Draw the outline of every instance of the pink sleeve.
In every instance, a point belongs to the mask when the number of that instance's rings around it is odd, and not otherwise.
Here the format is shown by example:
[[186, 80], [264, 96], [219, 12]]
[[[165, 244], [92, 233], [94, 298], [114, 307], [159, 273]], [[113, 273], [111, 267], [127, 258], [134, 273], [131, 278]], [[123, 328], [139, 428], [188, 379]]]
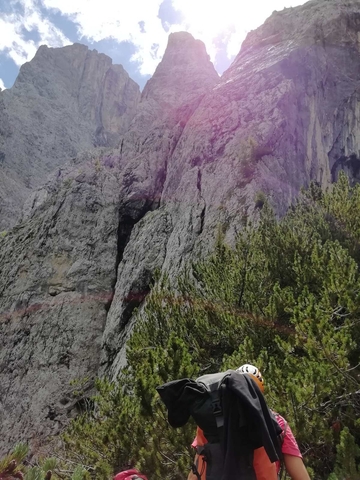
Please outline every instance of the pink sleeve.
[[295, 438], [291, 430], [290, 425], [286, 422], [284, 418], [277, 414], [276, 418], [280, 426], [285, 432], [285, 436], [283, 440], [282, 447], [282, 453], [302, 458], [302, 456]]
[[207, 439], [205, 437], [203, 431], [199, 428], [201, 427], [197, 427], [196, 434], [196, 438], [195, 436], [193, 443], [190, 445], [194, 448], [198, 447], [196, 446], [201, 446], [207, 443]]

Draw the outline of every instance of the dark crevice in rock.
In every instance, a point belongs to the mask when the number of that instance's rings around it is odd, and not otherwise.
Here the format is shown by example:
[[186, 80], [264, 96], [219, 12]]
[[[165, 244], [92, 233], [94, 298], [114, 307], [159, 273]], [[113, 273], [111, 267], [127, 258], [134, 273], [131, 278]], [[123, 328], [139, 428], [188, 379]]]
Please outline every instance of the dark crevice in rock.
[[48, 420], [54, 421], [58, 415], [58, 414], [54, 408], [53, 406], [49, 406], [48, 409], [48, 413], [45, 419], [50, 419]]
[[[150, 211], [156, 210], [160, 203], [155, 199], [153, 202], [145, 202], [142, 208], [131, 214], [127, 213], [121, 213], [118, 229], [118, 246], [116, 262], [116, 274], [112, 286], [112, 292], [108, 301], [105, 307], [107, 314], [109, 311], [113, 301], [118, 278], [120, 265], [123, 260], [124, 254], [126, 247], [129, 242], [133, 229], [140, 220]], [[126, 327], [134, 313], [134, 310], [141, 306], [144, 301], [151, 290], [151, 285], [153, 281], [153, 272], [145, 272], [137, 280], [135, 284], [131, 286], [129, 293], [122, 300], [122, 312], [118, 320], [117, 329], [118, 334]], [[118, 352], [118, 346], [111, 341], [106, 343], [102, 346], [106, 353], [106, 359], [105, 364], [109, 367], [112, 365]], [[125, 212], [129, 212], [131, 205], [124, 208]]]
[[103, 123], [102, 113], [103, 107], [104, 98], [104, 94], [106, 82], [110, 69], [108, 69], [103, 79], [102, 83], [101, 96], [100, 101], [95, 114], [97, 126], [93, 136], [94, 138], [93, 143], [94, 147], [108, 146], [108, 144]]
[[158, 201], [152, 201], [150, 202], [146, 201], [142, 207], [134, 202], [130, 202], [126, 205], [120, 208], [119, 220], [117, 232], [117, 252], [115, 264], [115, 268], [116, 274], [111, 287], [112, 291], [109, 299], [105, 306], [105, 310], [108, 312], [111, 306], [113, 299], [118, 276], [118, 271], [120, 263], [122, 262], [125, 249], [129, 241], [134, 226], [150, 211], [156, 209], [158, 205]]
[[79, 400], [78, 399], [72, 407], [73, 408], [75, 408], [77, 413], [80, 414], [88, 413], [94, 411], [95, 407], [95, 403], [93, 399], [85, 396], [82, 396]]
[[205, 219], [206, 207], [207, 206], [204, 206], [201, 212], [200, 217], [200, 228], [199, 235], [203, 232]]
[[360, 170], [360, 158], [358, 158], [356, 154], [352, 153], [354, 154], [348, 155], [350, 156], [341, 155], [335, 162], [331, 170], [331, 178], [332, 182], [336, 182], [339, 170], [344, 170], [342, 169], [348, 168], [354, 178], [358, 177]]
[[164, 165], [159, 171], [157, 177], [157, 190], [159, 193], [158, 198], [156, 201], [157, 205], [155, 209], [154, 207], [153, 210], [154, 210], [160, 206], [160, 199], [166, 182], [168, 171], [168, 160], [166, 159], [164, 163]]
[[342, 134], [342, 130], [340, 129], [331, 147], [328, 152], [328, 157], [329, 159], [331, 172], [333, 171], [334, 167], [334, 165], [339, 157], [340, 156], [344, 155], [344, 149], [340, 147], [340, 139]]
[[149, 271], [150, 276], [146, 275], [142, 283], [142, 288], [136, 288], [136, 291], [130, 292], [128, 296], [123, 301], [125, 307], [121, 316], [119, 327], [122, 329], [128, 324], [131, 318], [134, 313], [135, 309], [139, 308], [145, 300], [151, 290], [150, 287], [153, 281], [153, 277]]
[[199, 193], [201, 197], [201, 184], [202, 174], [200, 168], [198, 169], [197, 180], [197, 188], [199, 192]]
[[198, 169], [197, 182], [197, 187], [199, 194], [200, 198], [203, 202], [203, 207], [200, 214], [200, 222], [199, 235], [203, 232], [206, 210], [206, 204], [204, 199], [202, 195], [202, 173], [200, 168]]

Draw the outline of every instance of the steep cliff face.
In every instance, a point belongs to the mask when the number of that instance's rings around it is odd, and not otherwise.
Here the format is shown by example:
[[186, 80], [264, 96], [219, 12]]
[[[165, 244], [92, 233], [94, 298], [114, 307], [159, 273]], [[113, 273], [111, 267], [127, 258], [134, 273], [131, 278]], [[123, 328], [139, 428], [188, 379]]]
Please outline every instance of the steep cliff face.
[[0, 422], [6, 426], [4, 437], [0, 439], [0, 452], [20, 438], [32, 438], [34, 450], [38, 440], [62, 427], [71, 411], [69, 379], [105, 373], [115, 376], [125, 361], [125, 344], [133, 326], [133, 311], [146, 299], [155, 270], [167, 272], [173, 279], [188, 260], [204, 254], [212, 247], [217, 229], [221, 227], [230, 242], [246, 216], [253, 214], [256, 192], [265, 191], [280, 215], [303, 187], [314, 179], [326, 188], [342, 168], [356, 178], [360, 151], [359, 125], [360, 61], [360, 4], [354, 0], [313, 0], [303, 6], [274, 13], [259, 29], [249, 34], [231, 68], [219, 79], [201, 43], [184, 33], [171, 35], [163, 60], [144, 90], [135, 116], [117, 148], [97, 156], [82, 155], [60, 170], [49, 183], [32, 195], [26, 204], [23, 223], [1, 240], [0, 276], [1, 316], [0, 385], [6, 395], [0, 407]]
[[[162, 204], [161, 199], [164, 186], [167, 180], [168, 168], [187, 123], [205, 96], [219, 82], [219, 77], [209, 59], [203, 43], [196, 40], [188, 33], [170, 34], [167, 51], [153, 76], [144, 89], [138, 111], [131, 128], [124, 140], [122, 156], [126, 165], [121, 173], [124, 179], [123, 188], [131, 202], [135, 199], [143, 205], [151, 205], [154, 212], [143, 217], [143, 212], [138, 218], [142, 220], [134, 224], [123, 253], [118, 269], [114, 298], [107, 319], [103, 342], [102, 363], [102, 371], [108, 370], [111, 365], [123, 362], [123, 353], [119, 353], [119, 345], [124, 345], [132, 324], [132, 313], [144, 300], [148, 292], [155, 270], [161, 269], [168, 255], [168, 242], [175, 224], [179, 220], [167, 206]], [[194, 215], [200, 217], [203, 205], [195, 205]], [[190, 196], [189, 190], [185, 195]]]
[[[175, 148], [186, 122], [204, 95], [219, 79], [207, 55], [203, 44], [195, 41], [188, 33], [170, 37], [168, 50], [164, 57], [170, 79], [156, 72], [149, 87], [144, 92], [135, 118], [118, 149], [108, 152], [83, 154], [55, 172], [46, 184], [31, 195], [26, 203], [23, 215], [24, 221], [1, 240], [0, 252], [0, 310], [2, 314], [0, 324], [0, 422], [5, 433], [0, 440], [0, 453], [21, 437], [30, 441], [33, 452], [47, 436], [60, 430], [76, 407], [71, 395], [70, 380], [93, 376], [97, 373], [101, 356], [100, 348], [107, 316], [108, 320], [105, 361], [115, 356], [123, 325], [127, 324], [134, 308], [145, 298], [154, 269], [161, 266], [166, 256], [166, 242], [171, 229], [171, 219], [167, 212], [153, 211], [159, 208], [161, 193], [166, 178], [167, 162]], [[179, 84], [178, 92], [164, 97], [166, 106], [157, 100], [165, 86]], [[144, 235], [143, 224], [146, 224], [146, 240], [140, 245], [135, 241], [137, 251], [131, 251], [131, 242], [138, 232]], [[168, 60], [177, 52], [183, 57], [180, 66]]]
[[0, 230], [12, 227], [18, 218], [22, 204], [32, 188], [41, 184], [52, 170], [81, 151], [97, 146], [115, 146], [128, 128], [133, 117], [140, 97], [139, 87], [128, 75], [120, 65], [112, 65], [111, 59], [105, 55], [90, 50], [82, 45], [76, 44], [62, 48], [49, 48], [44, 45], [40, 48], [32, 61], [23, 65], [13, 87], [0, 93]]
[[[281, 213], [296, 196], [300, 187], [308, 184], [310, 180], [316, 180], [325, 187], [331, 182], [331, 170], [342, 152], [347, 156], [359, 153], [358, 114], [358, 95], [360, 84], [359, 40], [360, 20], [360, 6], [358, 2], [339, 2], [330, 0], [309, 2], [304, 6], [275, 13], [257, 30], [249, 34], [232, 66], [224, 75], [212, 94], [207, 96], [188, 123], [174, 156], [163, 195], [168, 197], [183, 189], [182, 171], [189, 172], [195, 163], [200, 167], [207, 205], [213, 210], [220, 207], [231, 214], [234, 197], [238, 197], [237, 204], [249, 207], [257, 190], [264, 190]], [[214, 189], [215, 183], [223, 188]], [[206, 215], [205, 227], [210, 216]]]
[[86, 162], [79, 170], [72, 170], [72, 177], [61, 174], [52, 182], [48, 195], [42, 195], [42, 203], [33, 217], [0, 240], [1, 279], [0, 284], [0, 420], [2, 431], [0, 446], [1, 453], [22, 438], [28, 440], [34, 452], [45, 437], [57, 432], [66, 422], [71, 411], [79, 407], [71, 394], [73, 388], [70, 384], [70, 380], [88, 377], [97, 371], [100, 354], [101, 339], [113, 285], [116, 279], [117, 231], [119, 208], [118, 180], [109, 165], [101, 170], [89, 170]]
[[[252, 81], [252, 94], [261, 93], [260, 103], [265, 121], [255, 128], [259, 145], [269, 146], [280, 157], [281, 169], [286, 171], [284, 186], [296, 186], [295, 195], [299, 186], [308, 184], [309, 180], [317, 180], [324, 188], [333, 180], [331, 172], [340, 155], [358, 155], [359, 137], [356, 132], [358, 123], [358, 94], [360, 83], [359, 57], [360, 51], [360, 4], [355, 1], [316, 0], [297, 8], [275, 13], [257, 31], [249, 33], [240, 53], [224, 77], [225, 82], [230, 79], [240, 79], [236, 84], [239, 92], [250, 86], [245, 77]], [[262, 161], [257, 172], [257, 183], [263, 185], [266, 191], [274, 195], [277, 205], [280, 201], [272, 190], [268, 170], [276, 166], [276, 155]], [[272, 175], [276, 185], [279, 171]], [[273, 119], [277, 122], [270, 128]], [[253, 105], [247, 104], [249, 111]], [[286, 188], [290, 195], [291, 189]]]

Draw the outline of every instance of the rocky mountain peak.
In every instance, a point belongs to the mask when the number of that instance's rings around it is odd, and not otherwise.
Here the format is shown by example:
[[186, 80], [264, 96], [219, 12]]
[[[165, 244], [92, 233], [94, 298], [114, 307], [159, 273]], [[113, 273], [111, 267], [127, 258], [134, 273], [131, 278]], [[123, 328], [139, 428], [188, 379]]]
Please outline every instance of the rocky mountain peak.
[[272, 57], [276, 54], [286, 55], [300, 46], [305, 49], [311, 46], [321, 46], [331, 48], [349, 47], [360, 51], [360, 3], [356, 0], [312, 0], [301, 6], [286, 8], [280, 11], [276, 11], [265, 21], [263, 25], [248, 34], [237, 57], [230, 68], [230, 71], [244, 63], [244, 56], [254, 55], [256, 51], [263, 57], [266, 53]]
[[189, 103], [206, 90], [218, 82], [219, 76], [210, 60], [203, 42], [195, 39], [192, 35], [186, 32], [179, 32], [170, 34], [167, 47], [165, 53], [152, 78], [147, 82], [142, 95], [142, 99], [152, 99], [162, 105], [167, 105], [171, 107], [175, 107], [185, 103]]
[[98, 146], [113, 146], [118, 144], [121, 137], [128, 129], [135, 114], [140, 97], [140, 91], [138, 86], [121, 66], [112, 64], [112, 60], [107, 56], [80, 44], [75, 44], [61, 48], [40, 47], [33, 60], [23, 65], [14, 86], [0, 93], [0, 230], [7, 229], [15, 224], [19, 216], [22, 203], [32, 189], [43, 182], [48, 174], [81, 151]]
[[[97, 114], [93, 111], [100, 108], [103, 85], [113, 67], [111, 58], [94, 50], [90, 50], [86, 45], [74, 44], [61, 48], [50, 48], [45, 45], [40, 47], [32, 61], [25, 63], [22, 67], [11, 91], [14, 95], [25, 96], [23, 95], [39, 96], [53, 102], [57, 102], [62, 105], [69, 97], [77, 101], [79, 112], [83, 120], [93, 120]], [[124, 69], [120, 65], [120, 71], [117, 67], [117, 73], [122, 75], [126, 80], [130, 80]]]

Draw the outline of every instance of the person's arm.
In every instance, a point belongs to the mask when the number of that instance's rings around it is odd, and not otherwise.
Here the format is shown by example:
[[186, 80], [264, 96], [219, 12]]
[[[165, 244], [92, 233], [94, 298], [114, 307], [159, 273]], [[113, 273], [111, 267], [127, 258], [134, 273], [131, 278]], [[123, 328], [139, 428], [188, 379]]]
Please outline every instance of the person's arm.
[[[303, 462], [302, 458], [287, 454], [283, 455], [285, 467], [292, 480], [311, 480]], [[192, 480], [191, 478], [188, 480]]]
[[188, 480], [197, 480], [197, 477], [190, 471], [188, 476], [187, 479]]
[[[198, 480], [196, 475], [191, 471], [190, 470], [189, 476], [188, 474], [187, 480]], [[194, 460], [194, 463], [197, 467], [198, 463], [198, 456], [196, 453]]]

